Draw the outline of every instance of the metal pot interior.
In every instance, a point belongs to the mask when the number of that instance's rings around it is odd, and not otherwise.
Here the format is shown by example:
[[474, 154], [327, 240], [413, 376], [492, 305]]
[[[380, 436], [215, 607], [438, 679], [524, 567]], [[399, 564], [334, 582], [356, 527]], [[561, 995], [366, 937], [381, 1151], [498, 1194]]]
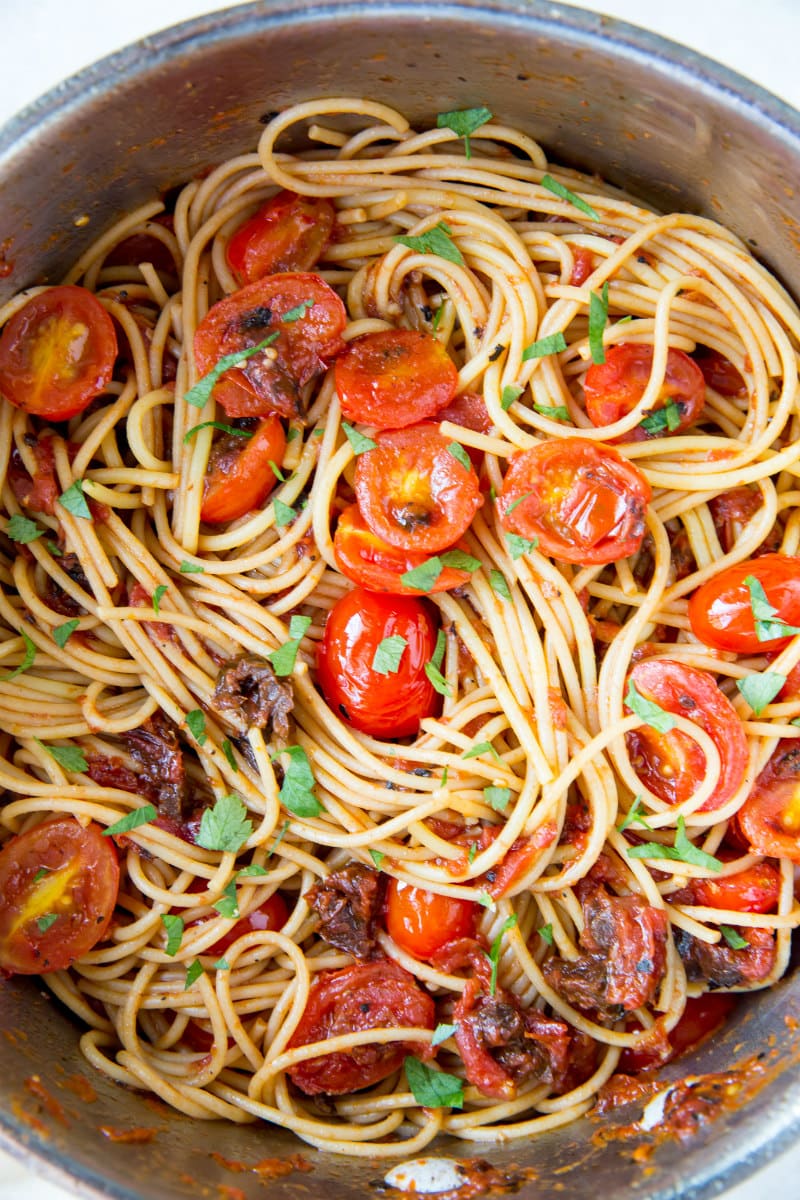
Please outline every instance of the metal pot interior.
[[[536, 137], [554, 160], [597, 173], [662, 210], [683, 208], [719, 219], [746, 240], [795, 295], [800, 295], [800, 195], [793, 189], [800, 158], [800, 116], [746, 81], [682, 48], [605, 18], [533, 0], [463, 0], [458, 4], [264, 1], [196, 20], [124, 50], [55, 89], [0, 133], [0, 205], [12, 272], [0, 281], [2, 298], [31, 283], [55, 281], [91, 240], [124, 211], [232, 154], [255, 148], [263, 114], [312, 95], [366, 95], [396, 105], [413, 120], [481, 103]], [[78, 1054], [78, 1030], [36, 983], [11, 979], [0, 987], [0, 1141], [82, 1193], [136, 1200], [207, 1195], [263, 1196], [263, 1182], [252, 1171], [234, 1174], [211, 1154], [245, 1165], [303, 1150], [313, 1173], [293, 1173], [268, 1184], [275, 1200], [327, 1193], [343, 1197], [372, 1195], [384, 1169], [369, 1160], [326, 1157], [274, 1128], [196, 1123], [94, 1075]], [[657, 1200], [713, 1194], [788, 1144], [800, 1126], [800, 1066], [796, 1063], [800, 994], [790, 975], [779, 987], [742, 1004], [738, 1020], [671, 1073], [720, 1071], [756, 1053], [770, 1056], [770, 1080], [748, 1105], [704, 1127], [687, 1145], [667, 1139], [643, 1162], [630, 1156], [634, 1143], [593, 1138], [602, 1126], [587, 1119], [530, 1143], [513, 1143], [506, 1148], [437, 1144], [436, 1151], [460, 1158], [484, 1154], [499, 1166], [518, 1164], [536, 1174], [519, 1192], [539, 1200], [633, 1194]], [[152, 1142], [128, 1145], [107, 1141], [102, 1126], [153, 1129]], [[65, 1087], [76, 1072], [90, 1077], [98, 1099], [88, 1104]], [[36, 1076], [60, 1105], [44, 1110], [29, 1088]]]

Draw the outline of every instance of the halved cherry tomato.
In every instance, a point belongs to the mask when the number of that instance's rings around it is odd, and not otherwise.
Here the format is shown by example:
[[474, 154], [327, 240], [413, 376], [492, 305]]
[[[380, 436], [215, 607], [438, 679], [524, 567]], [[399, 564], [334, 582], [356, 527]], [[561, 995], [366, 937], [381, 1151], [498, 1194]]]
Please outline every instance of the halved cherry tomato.
[[584, 246], [572, 246], [573, 266], [569, 282], [570, 286], [580, 287], [594, 270], [594, 254]]
[[281, 895], [277, 891], [259, 907], [247, 915], [240, 918], [228, 933], [223, 935], [203, 953], [221, 955], [239, 938], [253, 932], [262, 931], [276, 931], [282, 929], [288, 918], [288, 909]]
[[335, 383], [343, 415], [349, 420], [359, 421], [378, 429], [395, 429], [411, 425], [432, 417], [451, 402], [455, 395], [458, 382], [458, 371], [443, 346], [431, 335], [416, 331], [392, 329], [366, 335], [351, 342], [335, 364]]
[[9, 840], [0, 853], [0, 968], [11, 973], [41, 974], [64, 969], [89, 952], [106, 935], [115, 907], [119, 884], [119, 864], [112, 840], [104, 837], [94, 822], [84, 827], [71, 816], [61, 816], [45, 822]]
[[702, 373], [706, 384], [721, 395], [732, 397], [743, 397], [747, 395], [747, 386], [741, 374], [731, 361], [718, 352], [706, 346], [698, 345], [693, 353], [692, 358]]
[[737, 1004], [735, 996], [717, 992], [709, 992], [697, 997], [688, 997], [681, 1017], [668, 1036], [668, 1047], [665, 1053], [663, 1049], [642, 1049], [626, 1048], [622, 1051], [617, 1070], [624, 1074], [633, 1074], [664, 1065], [695, 1047], [724, 1024]]
[[[272, 345], [244, 361], [244, 366], [227, 371], [215, 385], [213, 394], [230, 417], [266, 416], [275, 413], [288, 417], [300, 415], [299, 388], [325, 370], [328, 364], [345, 347], [341, 337], [348, 318], [340, 297], [317, 275], [310, 273], [268, 275], [215, 303], [198, 327], [194, 340], [194, 353], [199, 376], [207, 375], [224, 356], [256, 346], [271, 334], [278, 335]], [[304, 305], [302, 316], [293, 314]]]
[[[435, 1017], [433, 1000], [417, 984], [411, 975], [390, 960], [381, 960], [320, 974], [312, 986], [304, 1013], [288, 1044], [288, 1049], [329, 1040], [340, 1035], [375, 1029], [403, 1027], [433, 1028]], [[334, 1095], [347, 1094], [375, 1084], [398, 1070], [407, 1054], [429, 1059], [433, 1053], [429, 1043], [391, 1042], [366, 1044], [348, 1052], [334, 1052], [300, 1062], [286, 1071], [298, 1089], [309, 1095], [325, 1094]]]
[[276, 475], [270, 463], [280, 466], [285, 452], [286, 440], [282, 424], [275, 415], [262, 420], [253, 434], [246, 438], [228, 434], [213, 445], [204, 485], [201, 519], [209, 523], [224, 523], [240, 517], [261, 505], [275, 485]]
[[483, 396], [479, 393], [466, 391], [459, 393], [452, 401], [436, 413], [436, 422], [447, 421], [482, 434], [488, 434], [492, 428], [492, 422]]
[[388, 885], [386, 901], [386, 927], [390, 936], [399, 947], [413, 957], [423, 960], [429, 959], [448, 942], [474, 935], [477, 907], [472, 901], [441, 895], [392, 878]]
[[325, 249], [334, 226], [335, 210], [328, 199], [301, 196], [289, 191], [281, 191], [267, 202], [235, 231], [228, 244], [226, 255], [229, 266], [241, 286], [279, 272], [305, 272], [314, 267]]
[[[717, 788], [702, 806], [700, 811], [711, 811], [724, 805], [735, 793], [743, 781], [749, 756], [747, 742], [741, 721], [730, 702], [708, 672], [672, 660], [651, 658], [636, 663], [630, 673], [629, 680], [640, 694], [668, 712], [686, 717], [709, 735], [720, 753], [721, 765]], [[695, 741], [679, 730], [673, 729], [664, 734], [645, 724], [626, 734], [626, 742], [634, 769], [641, 780], [654, 794], [672, 805], [682, 803], [695, 792], [705, 777], [705, 756]]]
[[[381, 595], [355, 589], [338, 600], [328, 615], [317, 661], [318, 681], [327, 702], [353, 727], [373, 737], [394, 738], [417, 734], [421, 718], [434, 714], [438, 708], [437, 695], [424, 670], [435, 649], [436, 630], [427, 606], [415, 597]], [[397, 670], [381, 674], [372, 664], [381, 641], [395, 636], [406, 639]]]
[[53, 438], [49, 435], [38, 436], [32, 448], [36, 466], [33, 477], [28, 472], [16, 447], [12, 451], [7, 470], [7, 479], [17, 500], [22, 505], [36, 512], [55, 513], [55, 505], [61, 490], [56, 476]]
[[360, 512], [370, 529], [389, 544], [416, 552], [436, 553], [451, 546], [465, 533], [482, 501], [478, 479], [470, 464], [467, 468], [453, 453], [448, 442], [433, 424], [424, 423], [408, 428], [387, 431], [376, 435], [376, 448], [361, 454], [356, 463], [354, 487]]
[[[369, 591], [409, 595], [424, 595], [422, 591], [404, 585], [400, 580], [402, 575], [425, 563], [430, 556], [392, 546], [372, 532], [363, 519], [356, 504], [347, 507], [339, 517], [333, 540], [334, 555], [339, 570], [353, 582]], [[428, 590], [432, 593], [446, 591], [464, 585], [469, 579], [469, 572], [445, 566], [433, 586]]]
[[645, 533], [645, 509], [651, 497], [651, 488], [639, 469], [611, 448], [580, 438], [544, 441], [513, 455], [498, 498], [501, 525], [507, 530], [531, 540], [537, 539], [543, 552], [565, 562], [588, 564], [609, 563], [631, 555], [639, 549]]
[[701, 879], [693, 879], [689, 885], [693, 894], [692, 903], [718, 909], [764, 914], [774, 911], [778, 902], [781, 884], [781, 874], [771, 862], [763, 861], [732, 875]]
[[[653, 348], [649, 345], [634, 343], [619, 343], [607, 349], [604, 363], [590, 365], [585, 378], [584, 389], [587, 415], [595, 426], [602, 427], [615, 423], [634, 409], [643, 395], [650, 378], [653, 358]], [[686, 353], [676, 349], [669, 349], [663, 385], [649, 414], [663, 409], [670, 398], [678, 407], [680, 418], [674, 430], [667, 427], [657, 432], [649, 432], [641, 424], [624, 436], [624, 440], [635, 441], [682, 432], [696, 420], [705, 403], [705, 381], [700, 369]]]
[[[729, 553], [738, 542], [744, 529], [752, 518], [763, 506], [763, 498], [760, 492], [743, 485], [730, 490], [710, 499], [708, 504], [720, 544], [725, 553]], [[759, 548], [764, 551], [775, 550], [780, 545], [781, 535], [780, 527], [776, 525]]]
[[784, 857], [800, 864], [800, 745], [794, 740], [784, 740], [779, 743], [771, 758], [758, 777], [753, 789], [734, 818], [734, 828], [753, 852], [773, 857]]
[[55, 421], [67, 420], [81, 412], [105, 389], [111, 379], [117, 352], [117, 341], [111, 317], [92, 293], [81, 287], [69, 285], [52, 288], [33, 297], [9, 320], [0, 336], [0, 391], [9, 402], [31, 414]]
[[795, 627], [800, 626], [800, 557], [773, 553], [730, 566], [700, 586], [689, 600], [688, 615], [693, 634], [703, 643], [716, 649], [745, 653], [779, 649], [788, 642], [789, 637], [772, 637], [761, 641], [757, 635], [750, 594], [745, 579], [751, 576], [761, 584], [768, 602], [776, 611], [775, 619]]

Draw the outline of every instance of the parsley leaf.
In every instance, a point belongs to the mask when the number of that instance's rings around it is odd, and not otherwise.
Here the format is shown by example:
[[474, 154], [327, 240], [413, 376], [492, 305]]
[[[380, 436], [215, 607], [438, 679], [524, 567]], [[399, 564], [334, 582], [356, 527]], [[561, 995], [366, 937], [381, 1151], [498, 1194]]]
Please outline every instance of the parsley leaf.
[[637, 795], [621, 823], [616, 829], [621, 833], [634, 823], [643, 827], [652, 833], [652, 828], [646, 819], [641, 815], [642, 795]]
[[504, 411], [508, 411], [513, 403], [517, 400], [524, 390], [522, 387], [515, 385], [505, 385], [501, 395], [501, 407]]
[[787, 677], [776, 672], [762, 672], [764, 673], [750, 675], [736, 681], [737, 688], [753, 711], [756, 716], [760, 716], [764, 709], [778, 694], [786, 682]]
[[498, 569], [491, 569], [489, 577], [490, 585], [495, 593], [505, 600], [511, 600], [511, 594], [508, 583], [504, 575]]
[[499, 754], [492, 744], [487, 741], [483, 741], [474, 745], [468, 750], [463, 752], [461, 756], [463, 759], [467, 759], [480, 756], [486, 753], [490, 753], [498, 762], [502, 762]]
[[32, 666], [36, 656], [36, 645], [25, 631], [20, 631], [25, 647], [25, 655], [20, 665], [11, 671], [0, 676], [0, 682], [6, 682], [12, 680], [27, 670]]
[[570, 421], [570, 416], [569, 411], [566, 406], [547, 406], [534, 403], [532, 407], [538, 413], [553, 420], [562, 421]]
[[755, 577], [750, 575], [745, 578], [744, 582], [748, 589], [755, 626], [756, 635], [759, 641], [766, 641], [778, 637], [790, 636], [800, 632], [800, 628], [789, 625], [779, 617], [775, 620], [778, 611], [768, 602], [762, 583]]
[[637, 690], [632, 679], [630, 679], [628, 691], [624, 701], [625, 705], [644, 722], [661, 733], [666, 733], [673, 729], [676, 723], [672, 714], [666, 711], [658, 705], [642, 696]]
[[505, 513], [509, 514], [515, 510], [519, 505], [529, 498], [534, 493], [528, 492], [519, 497], [506, 506]]
[[103, 836], [114, 836], [126, 833], [157, 818], [158, 814], [157, 809], [151, 804], [147, 804], [131, 811], [101, 832]]
[[195, 959], [187, 968], [185, 980], [184, 990], [188, 990], [199, 978], [203, 973], [203, 969], [199, 960]]
[[282, 323], [293, 323], [305, 316], [306, 312], [313, 308], [315, 303], [314, 300], [308, 299], [301, 302], [296, 306], [285, 312], [281, 318]]
[[551, 355], [567, 349], [567, 343], [563, 332], [559, 332], [546, 336], [525, 347], [522, 353], [522, 361], [527, 361]]
[[292, 746], [284, 749], [273, 761], [287, 755], [290, 760], [289, 766], [284, 769], [284, 780], [278, 796], [288, 811], [300, 817], [316, 817], [323, 811], [323, 807], [313, 792], [315, 781], [308, 757], [304, 749], [299, 746]]
[[57, 913], [49, 913], [35, 919], [40, 932], [44, 933], [50, 928], [57, 919]]
[[297, 514], [295, 509], [287, 505], [277, 497], [273, 502], [273, 507], [276, 525], [280, 528], [284, 528], [290, 525]]
[[400, 583], [404, 586], [416, 589], [422, 592], [429, 593], [435, 585], [443, 569], [441, 557], [435, 556], [416, 567], [400, 575]]
[[218, 798], [213, 807], [203, 810], [199, 831], [196, 836], [196, 844], [205, 849], [223, 852], [239, 852], [253, 832], [253, 825], [247, 817], [247, 809], [241, 798], [233, 793]]
[[13, 514], [7, 524], [6, 533], [10, 540], [20, 544], [28, 544], [36, 540], [43, 535], [44, 531], [33, 521], [19, 514]]
[[180, 916], [169, 914], [162, 914], [161, 919], [167, 934], [167, 941], [165, 949], [165, 953], [170, 957], [174, 957], [180, 948], [185, 928], [184, 921]]
[[272, 459], [268, 460], [268, 464], [276, 479], [280, 482], [285, 482], [285, 476], [277, 464]]
[[229, 765], [233, 771], [238, 773], [239, 768], [234, 755], [232, 744], [229, 739], [224, 739], [221, 748], [224, 755]]
[[446, 551], [439, 556], [441, 563], [445, 566], [471, 573], [477, 570], [481, 565], [481, 561], [468, 553], [457, 549]]
[[372, 669], [382, 675], [392, 674], [398, 671], [403, 654], [408, 644], [407, 639], [400, 635], [396, 634], [383, 639], [376, 648], [372, 662]]
[[273, 332], [258, 344], [223, 356], [209, 373], [202, 377], [184, 396], [187, 403], [197, 408], [202, 408], [208, 401], [216, 384], [222, 375], [234, 368], [239, 367], [249, 358], [270, 346], [279, 336], [277, 332]]
[[79, 625], [79, 618], [73, 618], [53, 628], [52, 633], [53, 639], [59, 647], [63, 649], [66, 643]]
[[157, 586], [153, 593], [152, 602], [152, 607], [155, 614], [159, 616], [160, 608], [160, 602], [169, 587], [165, 583]]
[[249, 430], [238, 428], [222, 422], [210, 420], [199, 424], [189, 429], [183, 437], [183, 443], [187, 444], [191, 438], [201, 431], [207, 428], [213, 428], [221, 431], [229, 435], [247, 439], [253, 437], [253, 432]]
[[538, 538], [528, 539], [513, 533], [506, 533], [505, 537], [512, 559], [516, 560], [524, 555], [533, 551], [538, 545]]
[[437, 1046], [455, 1034], [458, 1028], [458, 1024], [449, 1024], [439, 1023], [434, 1030], [431, 1040], [431, 1046]]
[[428, 661], [425, 665], [425, 674], [437, 693], [447, 697], [452, 696], [452, 687], [432, 661]]
[[224, 956], [212, 964], [212, 969], [217, 970], [230, 970], [230, 964]]
[[290, 639], [275, 650], [266, 655], [274, 669], [277, 676], [290, 676], [294, 669], [300, 644], [311, 623], [311, 617], [295, 615], [291, 617], [289, 630]]
[[376, 867], [379, 871], [386, 856], [383, 852], [378, 851], [370, 848], [369, 853]]
[[59, 498], [59, 503], [68, 511], [76, 517], [91, 520], [91, 512], [84, 494], [82, 480], [76, 480]]
[[35, 742], [50, 754], [63, 769], [70, 772], [82, 772], [87, 770], [87, 761], [82, 751], [77, 746], [69, 746], [63, 747], [47, 745], [38, 738], [34, 738]]
[[355, 455], [358, 456], [376, 448], [377, 443], [357, 430], [351, 424], [342, 421], [342, 429]]
[[472, 465], [471, 461], [467, 452], [459, 442], [453, 441], [446, 446], [448, 451], [465, 470], [471, 471]]
[[720, 925], [720, 933], [728, 945], [735, 950], [748, 948], [750, 944], [746, 939], [741, 936], [735, 928], [725, 925]]
[[458, 265], [464, 265], [464, 260], [458, 248], [450, 237], [451, 229], [445, 222], [439, 222], [435, 227], [417, 236], [394, 236], [394, 241], [420, 253], [434, 254]]
[[504, 787], [489, 786], [483, 789], [484, 797], [486, 801], [495, 811], [504, 812], [508, 804], [511, 797], [511, 789]]
[[549, 946], [553, 946], [553, 928], [551, 923], [547, 924], [536, 931]]
[[199, 564], [194, 564], [187, 560], [183, 560], [180, 565], [179, 570], [180, 573], [187, 574], [204, 573], [204, 567]]
[[446, 638], [443, 630], [440, 628], [437, 632], [437, 637], [431, 661], [435, 667], [440, 667], [443, 660], [446, 647]]
[[415, 1057], [409, 1056], [404, 1059], [405, 1070], [410, 1090], [419, 1105], [430, 1108], [449, 1107], [462, 1108], [464, 1102], [463, 1081], [456, 1076], [442, 1072], [430, 1067]]
[[459, 137], [464, 138], [465, 148], [465, 158], [471, 159], [470, 136], [492, 118], [492, 112], [486, 106], [462, 110], [451, 110], [437, 114], [437, 128], [448, 128]]
[[593, 363], [599, 365], [604, 364], [606, 359], [603, 341], [603, 334], [608, 318], [608, 281], [606, 281], [599, 296], [595, 292], [590, 293], [589, 314], [589, 340], [590, 352]]
[[239, 870], [235, 877], [237, 882], [242, 879], [254, 877], [262, 877], [269, 874], [268, 870], [264, 867], [257, 864], [251, 863]]
[[226, 918], [238, 918], [240, 915], [236, 890], [236, 879], [234, 878], [228, 884], [224, 890], [223, 894], [219, 900], [213, 904], [213, 908], [222, 916]]
[[190, 732], [200, 746], [204, 744], [207, 739], [207, 735], [205, 731], [205, 717], [201, 709], [195, 709], [186, 714], [185, 723]]
[[470, 865], [474, 862], [478, 849], [478, 844], [474, 842], [470, 844], [468, 855], [468, 861]]
[[645, 843], [626, 848], [628, 856], [634, 858], [664, 859], [683, 862], [702, 867], [718, 872], [722, 870], [723, 863], [694, 845], [686, 836], [684, 818], [680, 815], [677, 822], [677, 830], [673, 846], [656, 843]]
[[36, 872], [33, 878], [33, 883], [35, 884], [39, 882], [44, 878], [50, 873], [50, 868], [44, 867], [40, 867]]
[[488, 956], [491, 964], [490, 993], [493, 997], [496, 993], [498, 968], [503, 936], [506, 932], [517, 924], [517, 914], [513, 914], [506, 919], [497, 935], [493, 941]]
[[649, 435], [653, 436], [665, 431], [674, 432], [679, 427], [682, 417], [681, 406], [672, 398], [668, 398], [664, 406], [651, 410], [648, 414], [640, 423], [640, 427]]
[[568, 202], [594, 220], [599, 221], [601, 217], [595, 209], [569, 189], [554, 179], [548, 174], [544, 174], [540, 182], [542, 186], [560, 198]]

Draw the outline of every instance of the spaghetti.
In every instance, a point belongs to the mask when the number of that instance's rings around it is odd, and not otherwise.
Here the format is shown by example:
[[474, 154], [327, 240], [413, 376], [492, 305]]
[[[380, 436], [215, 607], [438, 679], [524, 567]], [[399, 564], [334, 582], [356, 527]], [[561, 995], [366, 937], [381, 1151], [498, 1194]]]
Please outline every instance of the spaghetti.
[[[417, 133], [397, 111], [365, 100], [318, 100], [289, 108], [267, 124], [256, 152], [229, 160], [182, 188], [169, 218], [156, 200], [122, 219], [79, 258], [63, 285], [90, 293], [113, 321], [123, 350], [95, 400], [55, 427], [24, 398], [0, 407], [3, 477], [0, 560], [2, 829], [33, 855], [26, 897], [4, 890], [3, 940], [39, 955], [48, 933], [86, 924], [66, 875], [82, 866], [49, 859], [40, 831], [54, 818], [115, 836], [120, 862], [115, 914], [100, 908], [90, 946], [43, 978], [86, 1027], [80, 1046], [95, 1068], [198, 1119], [267, 1120], [330, 1152], [373, 1157], [415, 1153], [441, 1132], [482, 1144], [542, 1133], [584, 1114], [614, 1071], [663, 1062], [693, 997], [769, 986], [784, 973], [800, 912], [794, 900], [791, 819], [776, 852], [739, 815], [755, 798], [788, 788], [800, 693], [790, 687], [800, 645], [756, 556], [796, 564], [800, 519], [797, 365], [800, 314], [735, 235], [703, 217], [653, 214], [613, 188], [548, 163], [533, 140], [478, 109]], [[412, 330], [452, 367], [456, 396], [422, 415], [477, 489], [464, 531], [412, 560], [429, 571], [400, 587], [432, 624], [424, 671], [435, 693], [413, 734], [372, 736], [318, 684], [328, 617], [354, 589], [339, 542], [348, 527], [367, 538], [362, 499], [368, 458], [410, 422], [347, 417], [342, 364], [363, 340], [394, 329]], [[228, 373], [202, 340], [223, 303], [263, 284], [228, 251], [247, 221], [287, 192], [308, 202], [285, 274], [302, 282], [287, 300], [278, 285], [238, 330]], [[688, 599], [727, 568], [750, 561], [757, 586], [745, 617], [767, 634], [741, 654], [698, 636]], [[296, 386], [295, 409], [237, 412], [231, 389], [279, 372], [329, 314], [321, 289], [345, 302], [344, 323]], [[264, 494], [243, 514], [202, 519], [212, 471], [224, 481], [269, 432]], [[614, 389], [600, 373], [645, 347], [639, 386], [596, 415]], [[46, 289], [30, 288], [0, 309], [6, 331]], [[703, 383], [695, 412], [673, 368], [685, 358]], [[640, 488], [614, 480], [599, 498], [591, 481], [617, 463]], [[454, 912], [450, 941], [437, 946], [429, 925]], [[591, 524], [612, 495], [615, 507], [599, 545]], [[578, 477], [587, 488], [569, 515], [561, 503]], [[467, 420], [464, 393], [483, 402], [481, 420]], [[296, 155], [280, 148], [301, 132], [311, 149]], [[390, 692], [399, 669], [379, 671]]]

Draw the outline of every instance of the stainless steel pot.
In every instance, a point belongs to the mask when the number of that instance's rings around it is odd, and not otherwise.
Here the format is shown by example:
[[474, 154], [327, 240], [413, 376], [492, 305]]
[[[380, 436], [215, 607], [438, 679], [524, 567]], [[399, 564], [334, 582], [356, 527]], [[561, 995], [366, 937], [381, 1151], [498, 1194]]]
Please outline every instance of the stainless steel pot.
[[[794, 187], [800, 168], [800, 116], [746, 80], [680, 47], [606, 18], [535, 0], [462, 0], [458, 3], [414, 3], [397, 0], [265, 0], [188, 23], [132, 46], [69, 80], [22, 113], [0, 133], [0, 210], [9, 274], [0, 280], [0, 299], [29, 283], [53, 280], [120, 213], [225, 157], [254, 147], [263, 113], [316, 94], [365, 94], [395, 104], [413, 119], [485, 102], [503, 120], [531, 131], [555, 160], [597, 172], [660, 208], [685, 208], [719, 218], [746, 239], [795, 295], [800, 295], [800, 193]], [[239, 1188], [248, 1200], [265, 1194], [257, 1175], [230, 1173], [210, 1152], [244, 1164], [301, 1149], [289, 1135], [268, 1127], [194, 1123], [91, 1075], [98, 1099], [88, 1104], [64, 1086], [74, 1073], [90, 1074], [77, 1052], [77, 1030], [36, 982], [13, 979], [0, 987], [0, 1145], [41, 1163], [80, 1194], [134, 1200], [224, 1195], [218, 1185]], [[737, 1023], [671, 1071], [719, 1071], [748, 1056], [766, 1051], [774, 1064], [771, 1080], [746, 1107], [719, 1118], [686, 1145], [667, 1140], [645, 1164], [633, 1160], [626, 1141], [595, 1145], [591, 1139], [598, 1126], [586, 1120], [533, 1142], [487, 1152], [499, 1167], [517, 1163], [538, 1173], [519, 1193], [540, 1200], [584, 1200], [604, 1196], [694, 1200], [717, 1192], [784, 1148], [800, 1131], [800, 1048], [794, 1031], [800, 1018], [800, 989], [791, 975], [778, 987], [743, 1004]], [[305, 1148], [314, 1173], [288, 1175], [269, 1184], [272, 1200], [329, 1195], [345, 1198], [372, 1195], [383, 1170], [370, 1163], [323, 1156]], [[101, 1126], [156, 1129], [151, 1143], [128, 1145], [106, 1141]], [[41, 1105], [29, 1088], [34, 1076], [63, 1107]], [[440, 1154], [470, 1155], [468, 1143], [437, 1145]]]

